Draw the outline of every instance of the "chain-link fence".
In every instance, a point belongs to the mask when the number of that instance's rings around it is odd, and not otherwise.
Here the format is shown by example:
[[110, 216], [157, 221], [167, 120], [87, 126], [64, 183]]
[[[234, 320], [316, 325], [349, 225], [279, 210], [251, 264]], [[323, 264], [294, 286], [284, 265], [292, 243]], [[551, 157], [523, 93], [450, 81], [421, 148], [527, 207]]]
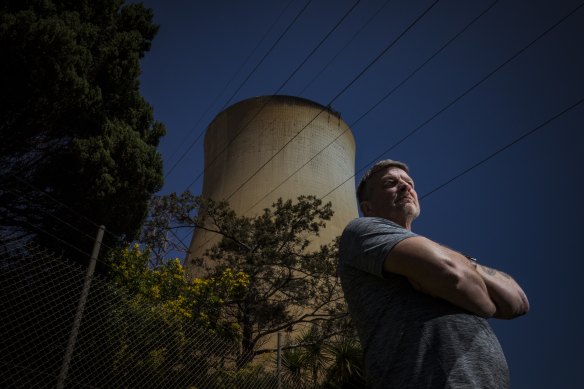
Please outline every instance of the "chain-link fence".
[[[237, 345], [192, 325], [176, 321], [134, 298], [102, 277], [93, 275], [86, 301], [80, 303], [87, 271], [77, 263], [70, 262], [34, 245], [13, 245], [0, 249], [0, 295], [2, 302], [0, 309], [0, 387], [29, 388], [45, 387], [138, 388], [287, 388], [292, 383], [278, 373], [275, 354], [269, 354], [242, 369], [236, 369]], [[74, 329], [77, 317], [79, 326], [77, 336]], [[79, 307], [83, 308], [81, 317]]]

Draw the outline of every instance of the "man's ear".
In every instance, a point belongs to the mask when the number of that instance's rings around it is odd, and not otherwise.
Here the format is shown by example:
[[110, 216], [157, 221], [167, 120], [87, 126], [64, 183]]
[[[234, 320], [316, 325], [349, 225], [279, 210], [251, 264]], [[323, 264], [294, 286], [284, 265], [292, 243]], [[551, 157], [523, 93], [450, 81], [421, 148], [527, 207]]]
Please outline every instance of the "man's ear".
[[360, 203], [360, 207], [362, 212], [364, 216], [368, 216], [371, 214], [372, 210], [371, 203], [368, 201], [363, 201]]

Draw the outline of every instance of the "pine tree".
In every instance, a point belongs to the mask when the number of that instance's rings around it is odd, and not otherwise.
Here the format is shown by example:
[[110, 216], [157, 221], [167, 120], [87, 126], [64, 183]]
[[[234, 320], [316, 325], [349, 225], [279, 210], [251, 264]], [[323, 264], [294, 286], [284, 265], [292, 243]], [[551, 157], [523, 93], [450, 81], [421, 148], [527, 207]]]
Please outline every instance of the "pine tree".
[[0, 237], [5, 240], [29, 236], [58, 252], [64, 252], [73, 258], [81, 256], [74, 248], [90, 252], [97, 224], [105, 224], [108, 232], [106, 242], [108, 246], [135, 238], [145, 217], [149, 199], [162, 185], [162, 162], [156, 148], [165, 130], [161, 123], [154, 121], [152, 108], [139, 93], [140, 60], [149, 49], [158, 27], [152, 23], [153, 13], [140, 4], [124, 5], [124, 0], [76, 1], [54, 0], [15, 0], [0, 2], [0, 83], [2, 90], [0, 102]]

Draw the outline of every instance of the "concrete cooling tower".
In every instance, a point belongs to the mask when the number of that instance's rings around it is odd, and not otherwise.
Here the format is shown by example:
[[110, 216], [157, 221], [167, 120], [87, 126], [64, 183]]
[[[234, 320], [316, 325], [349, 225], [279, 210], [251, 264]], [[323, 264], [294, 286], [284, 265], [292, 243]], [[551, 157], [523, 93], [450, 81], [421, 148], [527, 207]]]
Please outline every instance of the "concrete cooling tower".
[[[327, 107], [306, 99], [288, 96], [265, 96], [252, 98], [234, 104], [217, 115], [206, 131], [204, 149], [205, 167], [202, 195], [217, 200], [227, 200], [235, 212], [249, 216], [261, 213], [264, 208], [268, 208], [279, 198], [295, 200], [299, 195], [315, 195], [321, 198], [339, 185], [343, 184], [322, 201], [332, 202], [334, 215], [318, 239], [312, 242], [317, 244], [330, 242], [341, 233], [347, 223], [358, 215], [355, 193], [354, 173], [355, 151], [355, 141], [347, 124], [341, 119], [340, 114]], [[196, 230], [191, 241], [189, 258], [202, 257], [205, 251], [218, 241], [218, 237], [203, 230]]]

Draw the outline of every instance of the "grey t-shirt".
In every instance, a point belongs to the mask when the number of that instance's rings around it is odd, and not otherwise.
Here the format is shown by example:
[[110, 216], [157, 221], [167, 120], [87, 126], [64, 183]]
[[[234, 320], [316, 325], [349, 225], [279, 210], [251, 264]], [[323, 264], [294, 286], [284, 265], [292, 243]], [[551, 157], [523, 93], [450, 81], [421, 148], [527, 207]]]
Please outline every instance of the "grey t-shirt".
[[499, 343], [487, 321], [445, 301], [416, 291], [405, 277], [393, 273], [383, 274], [383, 261], [394, 246], [402, 240], [417, 235], [388, 220], [379, 218], [363, 217], [350, 222], [343, 232], [340, 243], [339, 273], [350, 314], [358, 331], [364, 351], [367, 380], [371, 388], [509, 388], [509, 375], [506, 361]]

